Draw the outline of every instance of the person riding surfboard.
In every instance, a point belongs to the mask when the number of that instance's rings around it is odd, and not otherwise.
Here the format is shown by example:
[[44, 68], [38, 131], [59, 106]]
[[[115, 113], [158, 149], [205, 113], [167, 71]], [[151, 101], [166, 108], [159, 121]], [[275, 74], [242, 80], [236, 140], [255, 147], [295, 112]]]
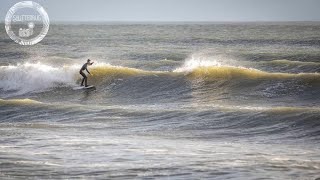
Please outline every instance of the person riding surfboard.
[[82, 71], [86, 70], [88, 73], [88, 74], [92, 75], [91, 74], [88, 70], [87, 67], [88, 65], [92, 65], [94, 62], [91, 63], [90, 61], [92, 60], [88, 59], [86, 63], [82, 66], [79, 72], [82, 76], [83, 78], [81, 84], [82, 87], [84, 82], [85, 82], [85, 87], [88, 87], [87, 81], [87, 77], [85, 73]]

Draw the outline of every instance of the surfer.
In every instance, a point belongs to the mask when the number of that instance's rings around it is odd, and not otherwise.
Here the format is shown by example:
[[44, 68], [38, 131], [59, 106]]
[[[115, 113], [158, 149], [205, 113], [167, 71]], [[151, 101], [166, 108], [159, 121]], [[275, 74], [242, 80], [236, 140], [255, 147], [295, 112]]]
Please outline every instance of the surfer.
[[79, 73], [83, 76], [82, 83], [81, 81], [81, 86], [83, 86], [84, 81], [85, 83], [85, 87], [88, 87], [87, 82], [87, 77], [83, 71], [86, 70], [90, 75], [92, 74], [88, 71], [87, 67], [88, 65], [92, 65], [94, 62], [91, 63], [90, 61], [92, 60], [88, 59], [86, 63], [82, 66]]

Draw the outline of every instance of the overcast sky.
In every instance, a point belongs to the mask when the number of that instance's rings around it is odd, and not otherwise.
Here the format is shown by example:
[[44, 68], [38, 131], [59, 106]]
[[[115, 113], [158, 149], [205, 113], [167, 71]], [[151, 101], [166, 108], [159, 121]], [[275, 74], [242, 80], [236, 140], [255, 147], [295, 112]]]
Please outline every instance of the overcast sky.
[[[44, 7], [48, 13], [50, 21], [320, 21], [320, 0], [33, 0]], [[7, 12], [11, 6], [20, 1], [16, 0], [0, 0], [0, 15], [3, 22]]]

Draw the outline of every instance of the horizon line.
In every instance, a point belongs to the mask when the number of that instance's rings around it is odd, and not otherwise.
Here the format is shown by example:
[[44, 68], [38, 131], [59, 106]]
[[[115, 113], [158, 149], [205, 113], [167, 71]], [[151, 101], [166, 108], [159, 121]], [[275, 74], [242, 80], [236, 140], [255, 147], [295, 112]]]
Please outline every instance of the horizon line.
[[[320, 20], [316, 20], [300, 21], [289, 20], [287, 21], [274, 21], [264, 20], [260, 20], [236, 21], [182, 21], [178, 20], [168, 21], [150, 21], [146, 20], [128, 21], [124, 20], [116, 21], [111, 20], [103, 21], [72, 21], [58, 21], [54, 20], [49, 22], [55, 24], [55, 23], [59, 24], [70, 23], [74, 23], [72, 24], [79, 23], [89, 24], [96, 23], [112, 23], [119, 24], [123, 23], [128, 24], [133, 23], [131, 24], [142, 23], [152, 23], [150, 24], [157, 23], [161, 23], [159, 24], [166, 23], [185, 23], [189, 24], [206, 23], [320, 23]], [[5, 21], [0, 21], [0, 23], [5, 23]]]

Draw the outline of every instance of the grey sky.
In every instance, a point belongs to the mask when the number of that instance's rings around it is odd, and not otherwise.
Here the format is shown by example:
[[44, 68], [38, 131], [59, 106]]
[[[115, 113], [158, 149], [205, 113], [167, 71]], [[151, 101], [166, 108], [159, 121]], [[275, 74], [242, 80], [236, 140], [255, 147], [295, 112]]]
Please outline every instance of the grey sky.
[[[320, 21], [320, 0], [33, 0], [44, 6], [47, 11], [51, 21]], [[7, 12], [10, 7], [20, 1], [16, 0], [0, 0], [0, 15], [3, 21]]]

